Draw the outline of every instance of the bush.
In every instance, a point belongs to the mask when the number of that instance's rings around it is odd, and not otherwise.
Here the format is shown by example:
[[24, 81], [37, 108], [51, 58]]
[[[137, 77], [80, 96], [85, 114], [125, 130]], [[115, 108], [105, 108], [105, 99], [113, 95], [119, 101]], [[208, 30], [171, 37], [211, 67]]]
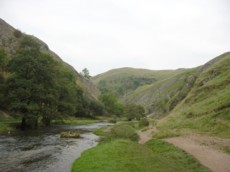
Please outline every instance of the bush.
[[133, 141], [138, 141], [139, 137], [135, 130], [135, 129], [128, 125], [116, 125], [118, 126], [114, 126], [111, 130], [111, 136], [112, 140], [114, 138], [125, 139], [129, 139]]
[[16, 29], [14, 32], [14, 36], [17, 38], [20, 38], [22, 36], [22, 32], [21, 31]]
[[142, 127], [149, 126], [149, 122], [147, 118], [142, 118], [139, 122], [139, 127]]
[[107, 122], [111, 123], [115, 123], [113, 124], [117, 123], [117, 122], [116, 118], [112, 118], [114, 119], [111, 119]]

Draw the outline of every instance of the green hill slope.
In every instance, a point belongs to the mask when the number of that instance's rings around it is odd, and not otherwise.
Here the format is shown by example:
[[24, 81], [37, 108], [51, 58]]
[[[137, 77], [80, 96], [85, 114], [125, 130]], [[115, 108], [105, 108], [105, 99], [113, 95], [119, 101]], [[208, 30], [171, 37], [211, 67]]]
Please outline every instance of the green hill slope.
[[188, 93], [192, 87], [197, 75], [198, 68], [193, 68], [195, 69], [188, 69], [178, 70], [171, 72], [171, 75], [169, 75], [165, 78], [161, 78], [155, 82], [149, 85], [142, 86], [126, 96], [122, 98], [123, 101], [127, 103], [135, 103], [144, 106], [147, 111], [147, 113], [152, 113], [156, 116], [160, 116], [164, 114], [166, 114], [171, 110], [182, 100], [183, 100]]
[[38, 44], [41, 51], [52, 56], [53, 57], [55, 61], [57, 61], [70, 71], [74, 76], [75, 74], [77, 84], [82, 87], [86, 95], [95, 99], [97, 98], [99, 94], [100, 94], [98, 89], [92, 83], [92, 82], [82, 76], [71, 66], [63, 61], [56, 53], [49, 49], [48, 45], [39, 39], [34, 36], [30, 35], [27, 35], [16, 29], [11, 26], [3, 20], [0, 17], [0, 49], [4, 49], [6, 53], [9, 60], [15, 55], [16, 51], [20, 44], [20, 42], [23, 38], [24, 36], [28, 36], [32, 39]]
[[99, 75], [93, 78], [93, 81], [98, 87], [102, 92], [112, 92], [118, 95], [121, 101], [125, 103], [130, 103], [139, 104], [145, 107], [146, 112], [161, 116], [163, 114], [167, 113], [180, 101], [185, 97], [192, 87], [197, 75], [198, 68], [190, 69], [166, 70], [152, 70], [129, 68], [121, 68], [119, 69], [115, 69]]
[[188, 129], [194, 129], [199, 131], [208, 132], [208, 133], [223, 136], [230, 136], [230, 53], [228, 52], [214, 59], [206, 64], [200, 69], [200, 73], [194, 84], [193, 88], [191, 90], [184, 100], [170, 113], [170, 115], [161, 121], [160, 120], [159, 127], [162, 129], [167, 129], [171, 131], [175, 130]]

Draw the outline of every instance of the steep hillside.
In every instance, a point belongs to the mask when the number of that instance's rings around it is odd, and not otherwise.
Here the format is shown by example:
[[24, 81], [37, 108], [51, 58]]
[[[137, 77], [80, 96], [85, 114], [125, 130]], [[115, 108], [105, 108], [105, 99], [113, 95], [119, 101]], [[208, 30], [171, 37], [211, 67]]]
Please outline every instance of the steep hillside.
[[98, 87], [102, 92], [114, 92], [119, 96], [120, 100], [127, 104], [132, 103], [139, 104], [145, 107], [146, 113], [152, 113], [155, 115], [160, 115], [164, 114], [168, 112], [180, 101], [186, 96], [193, 84], [195, 80], [198, 70], [198, 68], [190, 69], [166, 70], [148, 70], [144, 69], [124, 68], [119, 69], [115, 69], [99, 75], [93, 78], [93, 81]]
[[4, 112], [21, 120], [21, 128], [23, 129], [31, 127], [36, 128], [40, 122], [45, 126], [49, 126], [54, 119], [63, 118], [67, 116], [84, 117], [94, 117], [103, 114], [103, 106], [97, 99], [99, 91], [90, 81], [81, 75], [71, 66], [63, 61], [60, 57], [50, 50], [46, 44], [34, 36], [27, 35], [18, 30], [15, 29], [4, 21], [0, 19], [0, 117], [4, 118]]
[[144, 85], [148, 85], [153, 83], [159, 80], [162, 80], [179, 73], [183, 71], [184, 70], [176, 70], [178, 71], [172, 70], [167, 70], [157, 71], [144, 69], [126, 68], [122, 68], [118, 69], [114, 69], [109, 71], [102, 74], [100, 74], [92, 78], [93, 83], [95, 83], [102, 92], [112, 92], [116, 93], [119, 97], [122, 97], [135, 90], [139, 87]]
[[[0, 19], [0, 48], [2, 48], [6, 51], [8, 59], [9, 58], [10, 59], [14, 56], [19, 45], [19, 43], [24, 35], [27, 35], [14, 28], [4, 21], [5, 20]], [[85, 78], [81, 75], [71, 66], [63, 61], [62, 60], [58, 55], [51, 50], [49, 49], [48, 45], [39, 39], [35, 37], [30, 35], [30, 37], [40, 45], [40, 50], [51, 55], [55, 60], [61, 63], [69, 69], [75, 75], [76, 75], [77, 80], [76, 81], [82, 88], [87, 95], [95, 99], [97, 98], [99, 94], [99, 90], [87, 79]]]
[[122, 98], [123, 101], [127, 103], [134, 103], [139, 104], [145, 107], [145, 108], [149, 114], [151, 113], [155, 116], [161, 116], [166, 114], [170, 111], [182, 100], [183, 100], [188, 93], [192, 87], [197, 75], [198, 68], [193, 68], [195, 69], [186, 69], [172, 72], [172, 74], [166, 78], [164, 79], [160, 79], [155, 82], [151, 84], [142, 86], [132, 92], [126, 96]]
[[207, 132], [211, 134], [219, 135], [224, 136], [230, 136], [230, 53], [228, 52], [214, 59], [206, 64], [200, 69], [200, 73], [194, 84], [193, 88], [191, 90], [184, 100], [171, 112], [169, 116], [164, 119], [158, 124], [161, 129], [167, 129], [171, 131], [175, 130], [188, 129], [194, 129], [200, 131]]

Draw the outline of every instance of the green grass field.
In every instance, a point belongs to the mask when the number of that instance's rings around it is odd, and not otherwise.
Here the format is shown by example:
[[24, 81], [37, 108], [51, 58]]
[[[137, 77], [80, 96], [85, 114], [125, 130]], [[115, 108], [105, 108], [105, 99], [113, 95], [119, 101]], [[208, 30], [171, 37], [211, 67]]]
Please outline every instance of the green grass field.
[[152, 140], [143, 145], [133, 142], [129, 140], [113, 140], [113, 141], [102, 143], [98, 145], [98, 146], [84, 152], [83, 153], [80, 158], [75, 160], [72, 167], [72, 172], [116, 172], [120, 171], [125, 172], [145, 172], [160, 171], [162, 172], [175, 171], [191, 172], [210, 171], [204, 167], [192, 156], [177, 148], [172, 145], [167, 143], [160, 140]]

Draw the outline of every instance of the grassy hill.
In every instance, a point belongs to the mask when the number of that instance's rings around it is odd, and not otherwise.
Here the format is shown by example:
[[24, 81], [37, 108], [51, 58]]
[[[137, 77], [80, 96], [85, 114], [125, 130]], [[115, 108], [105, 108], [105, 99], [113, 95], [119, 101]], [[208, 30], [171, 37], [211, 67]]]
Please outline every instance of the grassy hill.
[[147, 114], [151, 114], [156, 117], [161, 117], [170, 114], [166, 119], [159, 123], [159, 127], [172, 129], [185, 128], [195, 129], [206, 132], [215, 133], [222, 135], [230, 135], [229, 125], [230, 113], [230, 53], [228, 52], [217, 57], [202, 66], [190, 69], [166, 70], [157, 71], [142, 69], [126, 68], [114, 69], [99, 75], [93, 78], [93, 81], [102, 92], [107, 91], [116, 93], [124, 103], [133, 103], [143, 105]]
[[158, 127], [163, 130], [167, 129], [173, 132], [181, 131], [185, 129], [193, 129], [197, 131], [209, 133], [211, 134], [229, 137], [230, 135], [230, 53], [228, 52], [214, 59], [206, 64], [200, 69], [200, 73], [194, 84], [193, 88], [191, 90], [184, 100], [171, 112], [169, 116], [164, 119], [160, 121]]
[[127, 103], [134, 103], [139, 104], [145, 107], [147, 113], [152, 113], [156, 116], [161, 116], [162, 114], [166, 114], [176, 106], [178, 102], [180, 102], [188, 93], [192, 87], [194, 82], [196, 78], [198, 68], [193, 68], [195, 69], [188, 69], [178, 70], [171, 72], [171, 75], [170, 75], [165, 78], [161, 78], [151, 84], [142, 86], [130, 93], [126, 96], [122, 98], [123, 101]]
[[199, 68], [189, 69], [167, 70], [152, 70], [129, 68], [121, 68], [112, 70], [94, 77], [92, 81], [95, 83], [102, 92], [112, 92], [118, 95], [121, 101], [125, 103], [132, 103], [139, 104], [145, 107], [147, 113], [154, 113], [154, 115], [160, 115], [164, 114], [168, 112], [180, 101], [185, 97], [191, 88], [196, 78], [197, 73]]

